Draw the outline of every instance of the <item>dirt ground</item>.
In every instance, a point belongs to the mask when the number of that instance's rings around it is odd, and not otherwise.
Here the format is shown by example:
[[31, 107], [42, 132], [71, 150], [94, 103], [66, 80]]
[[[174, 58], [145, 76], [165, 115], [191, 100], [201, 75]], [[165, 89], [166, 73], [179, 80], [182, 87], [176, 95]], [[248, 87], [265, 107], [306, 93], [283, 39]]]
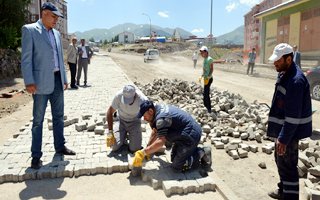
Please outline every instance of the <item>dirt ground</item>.
[[[278, 180], [277, 170], [274, 161], [273, 155], [268, 155], [260, 152], [255, 154], [249, 152], [249, 157], [244, 159], [234, 160], [223, 150], [213, 150], [213, 169], [217, 174], [240, 198], [249, 200], [256, 199], [265, 200], [270, 199], [267, 195], [268, 191], [276, 187]], [[201, 67], [202, 59], [198, 60], [197, 68], [194, 70], [192, 59], [181, 54], [162, 54], [160, 60], [156, 62], [144, 63], [142, 54], [132, 53], [120, 53], [113, 49], [111, 53], [107, 52], [99, 52], [108, 55], [118, 64], [131, 80], [139, 82], [143, 84], [151, 83], [155, 78], [162, 78], [179, 79], [189, 81], [197, 81], [202, 71]], [[214, 79], [213, 86], [220, 90], [228, 90], [231, 92], [240, 94], [250, 103], [257, 99], [260, 102], [270, 103], [273, 93], [275, 80], [242, 74], [229, 72], [220, 69], [226, 66], [217, 66], [214, 72]], [[0, 136], [9, 138], [21, 126], [31, 117], [32, 99], [30, 95], [26, 93], [22, 93], [11, 98], [0, 98], [0, 124], [3, 123], [2, 118], [6, 116], [12, 119], [11, 125], [4, 129], [0, 127]], [[0, 94], [4, 92], [8, 92], [14, 89], [20, 89], [24, 88], [23, 80], [18, 78], [12, 81], [0, 81]], [[300, 199], [304, 199], [303, 178], [300, 182], [301, 188], [301, 195]], [[261, 162], [266, 162], [267, 169], [262, 169], [257, 165]], [[248, 142], [248, 144], [252, 143], [261, 147], [262, 144], [258, 144], [255, 142]], [[320, 109], [320, 105], [316, 101], [316, 106]], [[245, 67], [239, 65], [238, 67]]]
[[22, 78], [16, 78], [12, 80], [1, 80], [0, 83], [0, 119], [3, 117], [11, 114], [19, 109], [19, 107], [26, 105], [32, 99], [31, 95], [30, 95], [25, 92], [19, 92], [9, 98], [3, 97], [2, 93], [15, 93], [11, 91], [19, 91], [24, 90], [25, 87]]

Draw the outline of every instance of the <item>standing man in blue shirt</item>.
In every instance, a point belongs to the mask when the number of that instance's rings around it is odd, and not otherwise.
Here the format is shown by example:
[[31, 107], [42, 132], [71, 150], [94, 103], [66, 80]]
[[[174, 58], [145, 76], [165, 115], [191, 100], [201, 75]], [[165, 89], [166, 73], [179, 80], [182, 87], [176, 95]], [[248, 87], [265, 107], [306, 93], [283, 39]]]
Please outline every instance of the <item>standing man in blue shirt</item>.
[[276, 199], [293, 200], [299, 200], [299, 177], [297, 165], [298, 163], [298, 143], [300, 139], [310, 137], [312, 133], [312, 114], [310, 92], [309, 84], [303, 73], [293, 61], [293, 48], [289, 45], [285, 43], [281, 43], [276, 46], [269, 60], [273, 62], [277, 72], [279, 72], [268, 120], [267, 136], [275, 138], [275, 160], [280, 178], [280, 182], [278, 184], [278, 189], [269, 193], [269, 196]]
[[52, 116], [53, 127], [54, 145], [55, 151], [60, 154], [67, 155], [75, 155], [75, 152], [65, 147], [64, 128], [64, 91], [68, 86], [65, 70], [62, 45], [59, 32], [54, 27], [58, 20], [58, 18], [63, 16], [53, 4], [49, 2], [45, 2], [42, 6], [41, 10], [42, 18], [35, 23], [22, 26], [22, 48], [21, 67], [27, 92], [33, 95], [33, 115], [31, 157], [32, 155], [31, 168], [38, 169], [42, 166], [42, 162], [40, 159], [42, 156], [41, 146], [42, 148], [43, 122], [48, 101], [50, 101]]
[[253, 74], [253, 70], [255, 65], [256, 53], [256, 49], [254, 48], [252, 48], [252, 50], [248, 55], [249, 61], [248, 61], [247, 76], [249, 73], [250, 68], [251, 70], [251, 75]]

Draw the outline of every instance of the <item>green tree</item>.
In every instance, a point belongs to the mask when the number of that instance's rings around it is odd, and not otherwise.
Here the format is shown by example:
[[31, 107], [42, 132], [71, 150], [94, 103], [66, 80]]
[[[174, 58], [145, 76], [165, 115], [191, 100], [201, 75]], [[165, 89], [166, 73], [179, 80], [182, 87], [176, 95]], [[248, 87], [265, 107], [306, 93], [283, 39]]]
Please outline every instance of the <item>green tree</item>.
[[30, 0], [0, 0], [0, 48], [8, 48], [16, 50], [21, 44], [21, 28], [26, 22], [29, 15], [27, 8], [30, 2]]
[[88, 40], [91, 42], [95, 42], [94, 38], [92, 37]]

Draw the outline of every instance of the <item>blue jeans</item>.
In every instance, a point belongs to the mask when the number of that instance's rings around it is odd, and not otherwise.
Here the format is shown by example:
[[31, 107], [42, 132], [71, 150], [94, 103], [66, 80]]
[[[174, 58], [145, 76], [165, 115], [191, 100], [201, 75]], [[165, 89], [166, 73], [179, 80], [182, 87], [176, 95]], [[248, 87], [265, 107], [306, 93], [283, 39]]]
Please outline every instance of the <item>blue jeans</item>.
[[42, 154], [41, 147], [42, 147], [43, 125], [44, 117], [48, 101], [49, 100], [51, 105], [52, 121], [53, 125], [54, 147], [57, 152], [63, 150], [65, 142], [64, 133], [64, 98], [63, 89], [61, 86], [61, 80], [60, 73], [55, 73], [55, 85], [53, 93], [46, 95], [38, 94], [34, 94], [33, 97], [34, 102], [33, 103], [33, 114], [32, 137], [32, 141], [31, 152], [32, 152], [31, 156], [34, 158], [41, 158]]

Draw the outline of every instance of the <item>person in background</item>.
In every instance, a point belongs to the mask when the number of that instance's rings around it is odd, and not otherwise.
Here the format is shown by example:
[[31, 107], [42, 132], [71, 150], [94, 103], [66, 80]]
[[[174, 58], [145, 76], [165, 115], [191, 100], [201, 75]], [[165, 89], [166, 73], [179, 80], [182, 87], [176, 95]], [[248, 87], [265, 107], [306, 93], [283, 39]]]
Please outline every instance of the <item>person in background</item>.
[[141, 167], [145, 157], [148, 157], [159, 150], [164, 145], [169, 141], [172, 145], [171, 156], [172, 168], [178, 171], [185, 171], [197, 168], [201, 166], [206, 169], [209, 170], [212, 164], [211, 151], [211, 146], [205, 146], [204, 148], [198, 147], [202, 132], [201, 126], [194, 120], [190, 114], [174, 106], [163, 104], [154, 105], [152, 101], [146, 100], [140, 106], [140, 112], [139, 110], [138, 118], [144, 117], [144, 120], [148, 122], [153, 130], [147, 147], [136, 152], [133, 161], [133, 167]]
[[278, 189], [267, 194], [274, 199], [295, 200], [299, 200], [299, 175], [297, 166], [298, 162], [298, 148], [299, 140], [305, 138], [312, 136], [312, 115], [310, 89], [308, 81], [303, 73], [293, 61], [293, 48], [289, 45], [285, 43], [279, 43], [274, 49], [273, 53], [269, 59], [274, 65], [278, 74], [278, 78], [276, 83], [268, 120], [267, 136], [275, 138], [275, 160], [280, 178], [280, 182], [278, 184]]
[[78, 88], [75, 83], [76, 81], [75, 79], [77, 67], [77, 55], [78, 53], [76, 45], [77, 41], [77, 38], [73, 36], [72, 41], [68, 47], [67, 52], [67, 60], [69, 67], [71, 75], [71, 88], [75, 89], [79, 89]]
[[25, 25], [22, 28], [22, 45], [21, 68], [27, 92], [33, 95], [33, 113], [32, 136], [31, 155], [32, 159], [31, 164], [31, 168], [38, 169], [42, 166], [41, 158], [43, 154], [41, 150], [42, 145], [43, 125], [44, 117], [48, 101], [50, 101], [52, 117], [54, 142], [54, 146], [56, 153], [67, 155], [75, 155], [76, 153], [65, 146], [64, 127], [64, 91], [68, 86], [65, 70], [62, 45], [61, 40], [60, 33], [54, 28], [58, 20], [58, 18], [63, 16], [55, 6], [49, 2], [45, 2], [41, 8], [41, 19], [34, 23]]
[[249, 72], [251, 68], [251, 75], [253, 74], [253, 70], [255, 65], [256, 53], [256, 49], [254, 48], [252, 48], [252, 50], [248, 55], [249, 60], [248, 62], [247, 74], [248, 76]]
[[200, 49], [200, 53], [203, 58], [204, 58], [203, 65], [203, 72], [201, 78], [203, 78], [204, 86], [203, 99], [204, 105], [207, 109], [210, 114], [211, 112], [211, 108], [210, 91], [210, 87], [213, 81], [212, 75], [213, 71], [213, 65], [214, 61], [213, 60], [209, 55], [208, 49], [206, 46], [202, 46]]
[[83, 68], [84, 74], [84, 85], [86, 88], [87, 84], [87, 80], [88, 64], [90, 64], [90, 60], [93, 54], [93, 52], [91, 48], [85, 43], [85, 39], [81, 39], [81, 44], [82, 45], [78, 46], [78, 53], [79, 57], [78, 62], [77, 81], [77, 85], [81, 86], [80, 85], [80, 82], [82, 70]]
[[192, 59], [194, 64], [194, 68], [196, 68], [196, 66], [198, 58], [198, 52], [196, 51], [195, 50], [192, 56]]
[[297, 45], [294, 45], [293, 48], [293, 60], [296, 64], [301, 70], [301, 55], [299, 51], [296, 49], [298, 48]]
[[[123, 89], [118, 92], [113, 99], [111, 106], [108, 108], [106, 116], [107, 117], [108, 127], [109, 130], [107, 134], [107, 146], [112, 147], [112, 151], [116, 151], [120, 149], [125, 143], [126, 138], [128, 132], [129, 146], [129, 152], [134, 152], [141, 149], [142, 141], [141, 120], [136, 117], [139, 111], [139, 107], [142, 102], [148, 98], [139, 90], [136, 90], [135, 86], [131, 85], [125, 85]], [[119, 122], [118, 132], [114, 132], [113, 121], [113, 114], [117, 111], [119, 118], [120, 124]]]

